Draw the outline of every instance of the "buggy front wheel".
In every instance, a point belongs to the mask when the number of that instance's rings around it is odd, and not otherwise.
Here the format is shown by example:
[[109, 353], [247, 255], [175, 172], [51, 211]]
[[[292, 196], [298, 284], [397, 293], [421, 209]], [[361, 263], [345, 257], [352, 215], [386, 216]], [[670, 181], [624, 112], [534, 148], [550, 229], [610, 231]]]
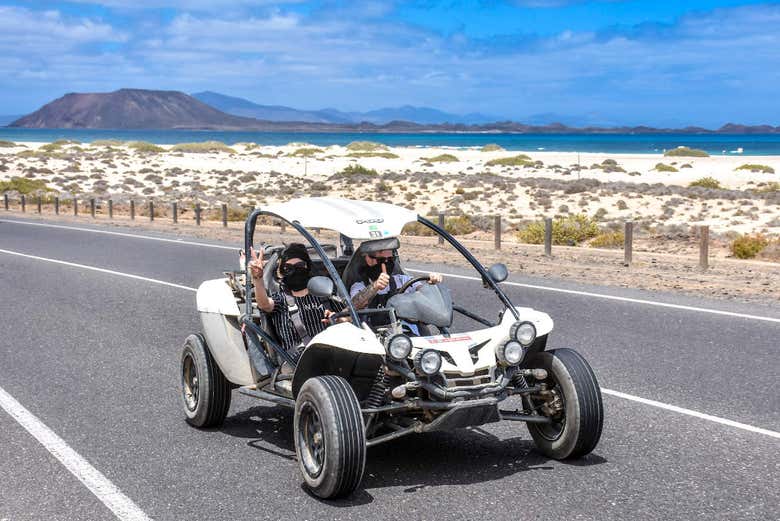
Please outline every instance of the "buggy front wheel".
[[186, 339], [183, 347], [181, 361], [181, 394], [187, 423], [197, 427], [202, 428], [213, 427], [221, 425], [230, 407], [231, 399], [231, 386], [217, 364], [209, 351], [204, 338], [200, 335], [193, 334]]
[[294, 422], [294, 439], [300, 469], [307, 487], [317, 496], [324, 499], [347, 496], [359, 486], [364, 472], [366, 453], [366, 444], [363, 419], [359, 403], [353, 390], [344, 378], [336, 376], [322, 376], [309, 379], [303, 385], [296, 399]]
[[536, 353], [526, 365], [531, 368], [544, 368], [549, 376], [545, 381], [550, 392], [545, 395], [530, 395], [532, 405], [550, 417], [552, 423], [527, 423], [528, 429], [538, 449], [550, 458], [560, 460], [580, 457], [588, 454], [596, 447], [601, 435], [603, 424], [603, 407], [601, 391], [595, 375], [586, 360], [576, 351], [569, 349], [559, 349], [550, 351]]

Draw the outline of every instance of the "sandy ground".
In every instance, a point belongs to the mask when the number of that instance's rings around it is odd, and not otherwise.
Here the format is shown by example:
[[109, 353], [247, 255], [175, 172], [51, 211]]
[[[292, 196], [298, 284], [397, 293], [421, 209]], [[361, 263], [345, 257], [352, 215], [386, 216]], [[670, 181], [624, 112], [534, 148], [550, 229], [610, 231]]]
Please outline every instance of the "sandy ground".
[[[572, 247], [554, 246], [552, 259], [545, 257], [542, 246], [513, 243], [503, 243], [501, 251], [496, 251], [492, 241], [475, 239], [462, 239], [464, 243], [485, 266], [497, 261], [507, 264], [511, 272], [524, 275], [594, 284], [651, 290], [677, 292], [689, 295], [772, 305], [780, 305], [780, 264], [776, 263], [730, 259], [725, 257], [723, 248], [716, 239], [713, 244], [709, 270], [703, 272], [699, 269], [697, 243], [693, 238], [675, 254], [647, 250], [651, 246], [638, 241], [630, 268], [623, 265], [623, 251]], [[204, 221], [200, 227], [188, 220], [175, 224], [168, 218], [156, 218], [153, 223], [139, 216], [132, 222], [127, 215], [118, 215], [111, 221], [104, 215], [98, 215], [95, 220], [83, 213], [77, 217], [61, 214], [57, 218], [66, 223], [99, 223], [106, 226], [120, 225], [135, 228], [140, 232], [145, 230], [160, 231], [186, 236], [229, 241], [239, 245], [243, 240], [243, 222], [229, 222], [225, 229], [219, 221]], [[403, 260], [444, 264], [463, 267], [467, 266], [465, 260], [449, 246], [437, 244], [436, 237], [403, 236], [401, 252]], [[300, 240], [298, 236], [274, 226], [258, 226], [255, 242], [282, 243]], [[6, 214], [29, 219], [50, 218], [54, 216], [46, 211], [41, 217], [35, 213], [12, 211]], [[335, 242], [336, 236], [324, 230], [319, 237], [320, 242]], [[234, 269], [230, 266], [217, 266], [215, 270]]]
[[[206, 206], [222, 204], [250, 206], [310, 195], [328, 195], [394, 202], [428, 215], [441, 211], [481, 216], [502, 215], [506, 227], [517, 227], [527, 220], [584, 213], [608, 224], [631, 220], [640, 221], [642, 229], [663, 226], [668, 228], [709, 225], [715, 233], [752, 233], [780, 235], [780, 174], [780, 158], [730, 155], [711, 157], [665, 157], [661, 154], [585, 154], [536, 151], [524, 152], [529, 158], [523, 166], [488, 166], [491, 160], [517, 156], [523, 152], [495, 151], [441, 147], [393, 147], [362, 154], [341, 146], [319, 147], [300, 143], [283, 146], [233, 145], [233, 152], [181, 153], [163, 145], [161, 153], [141, 153], [126, 146], [68, 144], [52, 148], [39, 143], [20, 143], [12, 147], [0, 147], [0, 180], [18, 176], [42, 180], [61, 193], [126, 200], [131, 197], [181, 201], [183, 207], [196, 201]], [[713, 177], [725, 189], [689, 188], [689, 183], [704, 177]], [[376, 171], [376, 175], [344, 172], [352, 164]], [[747, 164], [765, 166], [766, 170], [738, 168]], [[658, 171], [658, 163], [674, 168], [676, 172]]]

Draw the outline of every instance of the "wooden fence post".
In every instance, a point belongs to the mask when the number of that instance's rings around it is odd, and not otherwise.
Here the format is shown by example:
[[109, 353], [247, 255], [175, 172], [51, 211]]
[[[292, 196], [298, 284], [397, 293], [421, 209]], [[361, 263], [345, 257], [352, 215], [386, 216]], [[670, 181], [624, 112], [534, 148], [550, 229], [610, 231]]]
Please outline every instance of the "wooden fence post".
[[222, 206], [222, 221], [223, 227], [227, 227], [227, 218], [228, 214], [227, 209], [227, 204], [223, 203]]
[[153, 201], [149, 201], [149, 218], [150, 222], [153, 221], [154, 221], [154, 205]]
[[37, 213], [40, 214], [42, 213], [42, 196], [40, 195], [38, 195], [37, 200]]
[[173, 223], [175, 224], [178, 223], [178, 208], [177, 203], [175, 200], [172, 204]]
[[700, 259], [699, 266], [702, 271], [706, 271], [709, 266], [709, 226], [699, 226], [700, 240]]
[[550, 257], [552, 256], [552, 225], [553, 223], [552, 218], [545, 218], [544, 244], [545, 252], [545, 256]]
[[95, 207], [96, 207], [94, 198], [91, 198], [90, 201], [90, 207], [91, 217], [94, 218], [95, 218]]
[[630, 221], [625, 222], [624, 241], [624, 266], [628, 267], [632, 264], [633, 244], [633, 223], [634, 222]]
[[281, 233], [285, 233], [286, 231], [286, 221], [282, 220], [280, 222]]
[[134, 200], [131, 199], [130, 202], [130, 219], [133, 220], [135, 219], [135, 204]]
[[8, 195], [6, 192], [4, 195], [4, 206], [6, 211], [10, 210], [9, 209], [9, 200]]
[[26, 211], [26, 199], [24, 194], [23, 193], [20, 197], [20, 199], [21, 211], [24, 212]]
[[74, 195], [73, 200], [74, 216], [77, 216], [78, 214], [78, 201], [76, 197]]
[[195, 211], [196, 223], [199, 227], [201, 224], [201, 207], [199, 203], [197, 203], [195, 207]]
[[494, 218], [494, 244], [496, 251], [501, 249], [501, 216], [497, 214]]
[[55, 196], [54, 202], [55, 206], [55, 215], [59, 215], [60, 205], [60, 201], [58, 196]]
[[[443, 212], [439, 212], [438, 217], [438, 224], [439, 228], [444, 229], [445, 229], [445, 215]], [[443, 244], [444, 240], [442, 236], [438, 236], [438, 244]]]
[[109, 219], [113, 219], [113, 200], [111, 199], [109, 199], [107, 203], [108, 205], [108, 213]]

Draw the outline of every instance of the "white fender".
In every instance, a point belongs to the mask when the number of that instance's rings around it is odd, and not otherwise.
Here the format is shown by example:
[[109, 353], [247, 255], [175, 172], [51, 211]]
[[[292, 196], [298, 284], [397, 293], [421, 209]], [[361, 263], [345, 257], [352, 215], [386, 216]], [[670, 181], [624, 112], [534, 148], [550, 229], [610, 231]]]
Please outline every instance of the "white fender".
[[232, 290], [228, 284], [226, 278], [218, 279], [204, 281], [199, 287], [196, 294], [197, 309], [199, 312], [218, 313], [229, 316], [239, 316], [240, 312], [238, 304]]
[[357, 353], [383, 355], [385, 354], [385, 349], [370, 329], [359, 328], [348, 322], [344, 322], [329, 327], [312, 338], [309, 345], [321, 345], [330, 346]]

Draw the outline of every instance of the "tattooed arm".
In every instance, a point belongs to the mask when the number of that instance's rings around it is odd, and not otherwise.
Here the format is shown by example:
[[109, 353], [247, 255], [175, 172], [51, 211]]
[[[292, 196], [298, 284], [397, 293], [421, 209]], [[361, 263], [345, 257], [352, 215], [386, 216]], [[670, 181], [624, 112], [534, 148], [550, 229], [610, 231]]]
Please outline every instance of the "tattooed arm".
[[355, 308], [359, 310], [367, 307], [371, 301], [377, 294], [379, 290], [376, 288], [375, 283], [371, 283], [355, 294], [352, 298], [352, 303]]

